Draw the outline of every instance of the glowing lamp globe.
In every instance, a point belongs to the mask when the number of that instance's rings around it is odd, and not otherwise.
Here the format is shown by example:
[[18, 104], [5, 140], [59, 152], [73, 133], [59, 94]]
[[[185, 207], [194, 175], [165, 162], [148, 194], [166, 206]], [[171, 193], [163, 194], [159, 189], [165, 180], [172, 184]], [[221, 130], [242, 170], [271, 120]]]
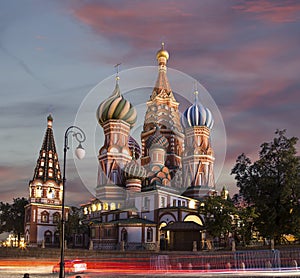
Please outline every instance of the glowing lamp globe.
[[84, 158], [85, 156], [85, 150], [80, 143], [79, 146], [76, 148], [75, 153], [76, 157], [80, 160]]

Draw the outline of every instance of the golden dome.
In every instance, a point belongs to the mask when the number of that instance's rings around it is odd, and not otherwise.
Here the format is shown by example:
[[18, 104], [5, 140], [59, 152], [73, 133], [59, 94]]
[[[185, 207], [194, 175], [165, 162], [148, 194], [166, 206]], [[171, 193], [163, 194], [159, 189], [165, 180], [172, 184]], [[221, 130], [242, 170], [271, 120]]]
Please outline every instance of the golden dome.
[[162, 43], [161, 49], [157, 52], [156, 57], [157, 60], [159, 60], [159, 58], [163, 57], [167, 60], [169, 59], [169, 55], [168, 50], [167, 52], [164, 48], [164, 43]]

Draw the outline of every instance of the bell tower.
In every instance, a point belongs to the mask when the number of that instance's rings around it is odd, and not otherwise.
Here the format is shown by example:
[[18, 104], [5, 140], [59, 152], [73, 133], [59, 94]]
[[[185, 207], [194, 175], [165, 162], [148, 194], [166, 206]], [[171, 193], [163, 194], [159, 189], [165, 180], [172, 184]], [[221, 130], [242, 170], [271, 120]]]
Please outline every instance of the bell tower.
[[166, 150], [166, 155], [165, 166], [169, 168], [172, 176], [174, 176], [177, 170], [181, 168], [181, 158], [183, 150], [184, 136], [180, 122], [180, 117], [178, 109], [179, 105], [174, 96], [167, 77], [167, 62], [169, 58], [169, 53], [164, 48], [164, 43], [161, 48], [157, 53], [156, 57], [158, 64], [158, 77], [150, 99], [147, 103], [147, 109], [146, 111], [143, 129], [141, 136], [142, 150], [141, 163], [144, 167], [150, 163], [150, 157], [149, 148], [147, 148], [147, 140], [155, 133], [156, 125], [159, 126], [160, 132], [168, 141], [168, 146]]
[[[29, 203], [25, 208], [25, 239], [28, 244], [35, 246], [44, 244], [50, 246], [59, 246], [59, 233], [57, 227], [59, 223], [61, 216], [62, 192], [63, 188], [60, 167], [53, 132], [53, 119], [50, 114], [47, 118], [47, 127], [41, 149], [40, 150], [33, 176], [29, 183]], [[67, 214], [70, 208], [66, 207], [65, 212]]]

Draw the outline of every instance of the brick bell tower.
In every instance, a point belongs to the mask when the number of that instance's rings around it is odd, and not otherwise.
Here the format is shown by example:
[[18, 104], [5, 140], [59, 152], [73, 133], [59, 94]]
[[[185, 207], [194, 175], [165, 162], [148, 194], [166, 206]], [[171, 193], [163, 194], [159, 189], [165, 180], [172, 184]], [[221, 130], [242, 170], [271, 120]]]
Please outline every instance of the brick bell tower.
[[[58, 227], [61, 215], [62, 192], [63, 188], [60, 168], [52, 127], [53, 123], [53, 119], [50, 114], [47, 118], [47, 128], [34, 172], [33, 178], [29, 183], [29, 203], [25, 208], [25, 239], [27, 243], [33, 246], [41, 245], [42, 243], [46, 245], [59, 245], [59, 236]], [[69, 209], [67, 206], [65, 212], [67, 214]]]
[[184, 136], [180, 122], [180, 116], [178, 108], [179, 104], [176, 100], [174, 96], [167, 77], [167, 62], [169, 58], [169, 53], [164, 48], [164, 43], [161, 48], [157, 53], [156, 58], [158, 62], [158, 77], [150, 99], [147, 103], [147, 109], [146, 111], [143, 129], [141, 136], [142, 149], [141, 164], [147, 167], [150, 163], [150, 158], [149, 149], [147, 146], [147, 140], [156, 132], [156, 125], [159, 126], [160, 132], [168, 141], [168, 146], [166, 150], [166, 155], [165, 166], [169, 168], [172, 178], [178, 169], [181, 169], [181, 158], [183, 150]]

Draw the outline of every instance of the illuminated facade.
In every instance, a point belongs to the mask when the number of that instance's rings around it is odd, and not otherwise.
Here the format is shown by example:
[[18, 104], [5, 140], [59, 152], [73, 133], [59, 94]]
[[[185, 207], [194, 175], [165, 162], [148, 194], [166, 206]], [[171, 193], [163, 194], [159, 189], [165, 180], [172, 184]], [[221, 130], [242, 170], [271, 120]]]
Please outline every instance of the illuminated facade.
[[[29, 203], [25, 208], [25, 239], [26, 243], [32, 246], [42, 245], [46, 246], [59, 245], [60, 239], [59, 237], [58, 226], [60, 222], [61, 215], [62, 193], [63, 188], [60, 167], [56, 150], [52, 126], [54, 122], [50, 114], [47, 119], [47, 127], [43, 142], [34, 172], [33, 178], [29, 183]], [[66, 213], [68, 212], [68, 208], [66, 208]]]
[[213, 169], [215, 159], [210, 139], [210, 131], [213, 126], [213, 118], [210, 110], [200, 103], [197, 92], [195, 92], [195, 102], [181, 114], [179, 110], [179, 104], [176, 100], [167, 77], [167, 62], [170, 57], [163, 44], [156, 56], [158, 64], [158, 77], [147, 105], [141, 137], [141, 148], [130, 135], [130, 130], [136, 122], [137, 115], [135, 109], [128, 100], [123, 97], [119, 85], [119, 79], [117, 75], [116, 86], [111, 96], [100, 104], [97, 113], [97, 118], [104, 131], [105, 141], [99, 152], [99, 166], [96, 199], [83, 206], [84, 213], [91, 225], [91, 237], [94, 249], [145, 249], [152, 250], [157, 248], [175, 250], [192, 250], [194, 241], [199, 243], [202, 239], [203, 222], [198, 213], [198, 208], [202, 198], [215, 193], [215, 187]]

